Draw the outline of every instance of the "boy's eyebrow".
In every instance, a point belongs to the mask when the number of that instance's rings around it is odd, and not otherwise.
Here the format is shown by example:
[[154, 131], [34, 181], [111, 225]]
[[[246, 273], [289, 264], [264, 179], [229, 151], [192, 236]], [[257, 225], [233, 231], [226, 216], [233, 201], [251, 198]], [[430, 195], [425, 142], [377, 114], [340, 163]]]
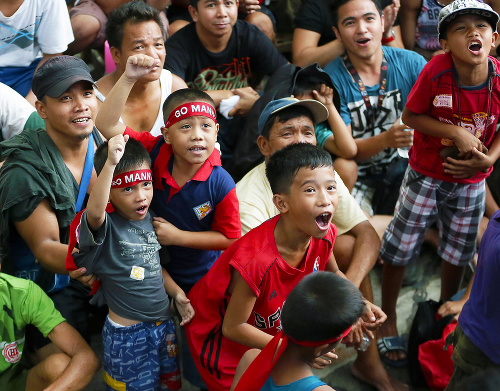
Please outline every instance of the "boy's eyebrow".
[[[317, 184], [317, 181], [313, 179], [307, 179], [299, 186], [301, 187], [305, 185], [310, 183], [313, 184]], [[333, 177], [331, 180], [327, 180], [327, 182], [334, 183], [336, 184], [337, 183], [335, 179]]]
[[[352, 16], [348, 16], [342, 20], [342, 24], [344, 24], [349, 21], [356, 20], [356, 17]], [[368, 16], [374, 16], [377, 14], [374, 12], [367, 12], [360, 17], [363, 18], [364, 18]]]

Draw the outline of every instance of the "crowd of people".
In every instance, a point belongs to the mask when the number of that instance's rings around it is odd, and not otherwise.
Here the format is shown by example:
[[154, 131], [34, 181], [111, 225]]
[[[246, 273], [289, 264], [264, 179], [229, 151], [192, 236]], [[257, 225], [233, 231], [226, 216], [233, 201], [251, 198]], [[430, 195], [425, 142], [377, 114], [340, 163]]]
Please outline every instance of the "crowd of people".
[[[183, 380], [202, 390], [333, 389], [314, 375], [311, 368], [324, 368], [337, 358], [334, 348], [340, 343], [358, 349], [351, 375], [381, 391], [408, 390], [408, 386], [390, 376], [385, 366], [407, 367], [406, 341], [398, 334], [396, 305], [407, 265], [417, 261], [424, 240], [433, 242], [441, 262], [441, 315], [460, 314], [452, 339], [454, 370], [447, 391], [462, 390], [472, 374], [500, 370], [500, 312], [493, 299], [498, 295], [500, 198], [494, 167], [499, 156], [500, 75], [497, 51], [500, 3], [496, 0], [381, 0], [305, 0], [301, 2], [249, 0], [112, 0], [0, 0], [0, 304], [0, 388], [8, 390], [84, 390], [102, 365], [103, 382], [109, 390], [181, 390]], [[296, 6], [291, 56], [288, 60], [276, 47], [280, 19], [273, 7]], [[98, 73], [83, 60], [97, 50], [114, 63], [106, 74]], [[382, 269], [382, 303], [376, 306], [369, 273], [379, 263]], [[462, 300], [447, 302], [459, 290], [467, 264], [478, 265]], [[102, 332], [104, 355], [98, 358], [89, 345], [92, 332]]]

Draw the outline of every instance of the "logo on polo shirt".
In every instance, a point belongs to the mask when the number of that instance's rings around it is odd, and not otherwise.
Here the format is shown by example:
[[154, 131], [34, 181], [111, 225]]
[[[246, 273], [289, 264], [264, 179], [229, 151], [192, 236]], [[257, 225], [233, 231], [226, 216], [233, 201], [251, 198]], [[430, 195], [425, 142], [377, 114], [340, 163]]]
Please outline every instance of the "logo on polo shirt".
[[193, 208], [194, 211], [199, 220], [200, 220], [207, 216], [213, 209], [210, 201], [208, 201], [206, 202]]
[[7, 362], [12, 363], [16, 363], [20, 358], [20, 354], [17, 346], [17, 342], [15, 341], [11, 343], [5, 343], [4, 347], [2, 351], [2, 354]]
[[319, 271], [320, 265], [320, 258], [319, 256], [315, 259], [313, 267], [313, 272], [315, 272]]

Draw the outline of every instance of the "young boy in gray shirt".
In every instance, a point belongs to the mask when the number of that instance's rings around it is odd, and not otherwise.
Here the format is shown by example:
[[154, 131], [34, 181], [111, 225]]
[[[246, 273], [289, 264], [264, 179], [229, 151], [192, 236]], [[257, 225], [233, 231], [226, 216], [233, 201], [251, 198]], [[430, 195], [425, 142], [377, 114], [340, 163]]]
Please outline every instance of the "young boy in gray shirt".
[[109, 311], [103, 330], [105, 382], [113, 389], [118, 385], [139, 389], [160, 389], [177, 390], [181, 388], [173, 314], [167, 293], [174, 299], [182, 318], [181, 325], [188, 323], [194, 315], [194, 310], [183, 292], [160, 264], [159, 251], [161, 247], [157, 240], [148, 210], [153, 194], [152, 176], [149, 155], [140, 143], [123, 135], [117, 135], [98, 148], [94, 160], [95, 169], [98, 175], [89, 198], [86, 210], [75, 218], [77, 225], [75, 232], [80, 251], [72, 255], [77, 266], [87, 268], [87, 273], [94, 273], [102, 283], [92, 301], [108, 305]]

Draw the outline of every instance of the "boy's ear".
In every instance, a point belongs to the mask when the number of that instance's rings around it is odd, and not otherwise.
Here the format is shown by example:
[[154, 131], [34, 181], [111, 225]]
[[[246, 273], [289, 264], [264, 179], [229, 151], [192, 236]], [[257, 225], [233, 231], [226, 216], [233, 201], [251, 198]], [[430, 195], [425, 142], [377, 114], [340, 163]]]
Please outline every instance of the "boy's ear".
[[194, 22], [198, 22], [199, 18], [198, 17], [198, 10], [191, 5], [189, 5], [188, 8], [188, 10]]
[[492, 47], [496, 47], [496, 40], [497, 40], [499, 36], [498, 32], [493, 32], [492, 37]]
[[447, 39], [440, 39], [439, 41], [442, 48], [445, 53], [448, 53], [450, 50], [448, 44]]
[[169, 132], [167, 127], [162, 126], [161, 128], [161, 132], [163, 136], [165, 141], [167, 144], [171, 144]]
[[288, 212], [288, 207], [287, 196], [283, 194], [274, 194], [273, 197], [273, 202], [276, 207], [280, 213], [281, 214]]
[[42, 101], [38, 100], [36, 101], [35, 102], [35, 107], [38, 113], [43, 120], [47, 119], [46, 109], [45, 105]]

